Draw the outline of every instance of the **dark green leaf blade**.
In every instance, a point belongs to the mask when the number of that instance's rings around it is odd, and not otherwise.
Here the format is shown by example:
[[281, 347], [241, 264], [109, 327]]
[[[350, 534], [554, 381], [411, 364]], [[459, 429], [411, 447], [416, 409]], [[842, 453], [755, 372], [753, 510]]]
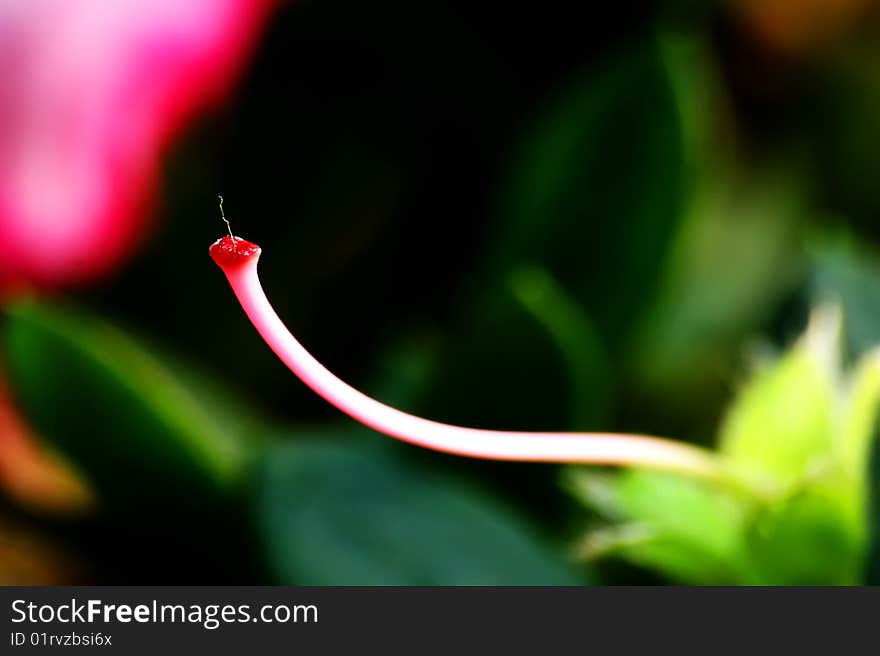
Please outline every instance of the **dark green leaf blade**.
[[455, 481], [409, 467], [385, 450], [376, 450], [367, 435], [363, 444], [325, 443], [316, 442], [285, 445], [268, 453], [258, 485], [258, 523], [271, 568], [280, 583], [311, 585], [569, 585], [582, 583], [564, 564], [530, 534], [529, 528], [505, 506]]
[[78, 311], [49, 304], [26, 302], [8, 307], [4, 344], [6, 364], [18, 399], [42, 436], [71, 458], [96, 487], [103, 505], [128, 513], [134, 508], [162, 513], [174, 508], [194, 507], [235, 490], [252, 455], [249, 441], [148, 351], [114, 326]]

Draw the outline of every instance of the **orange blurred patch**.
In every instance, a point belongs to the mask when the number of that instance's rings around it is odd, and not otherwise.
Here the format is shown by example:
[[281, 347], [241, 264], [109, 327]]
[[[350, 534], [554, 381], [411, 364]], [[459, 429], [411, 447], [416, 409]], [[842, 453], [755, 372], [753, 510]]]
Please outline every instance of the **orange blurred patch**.
[[740, 0], [737, 4], [738, 11], [749, 30], [763, 45], [783, 55], [798, 57], [831, 45], [857, 26], [859, 22], [870, 10], [879, 8], [878, 0]]
[[69, 585], [83, 582], [83, 568], [68, 554], [50, 542], [46, 538], [24, 528], [0, 516], [0, 585]]
[[84, 481], [60, 456], [41, 444], [27, 425], [15, 406], [5, 380], [0, 377], [0, 489], [22, 506], [30, 510], [54, 514], [75, 515], [86, 514], [95, 508], [95, 497]]

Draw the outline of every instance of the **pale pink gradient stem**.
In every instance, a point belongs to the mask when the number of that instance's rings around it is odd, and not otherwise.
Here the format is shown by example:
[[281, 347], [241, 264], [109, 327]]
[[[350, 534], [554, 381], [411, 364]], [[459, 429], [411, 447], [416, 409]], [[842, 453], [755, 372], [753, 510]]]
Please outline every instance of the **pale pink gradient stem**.
[[499, 460], [635, 466], [677, 471], [700, 477], [722, 478], [719, 462], [708, 451], [679, 442], [649, 436], [596, 433], [511, 432], [454, 426], [410, 415], [374, 400], [342, 381], [311, 355], [290, 332], [273, 309], [262, 288], [257, 271], [260, 248], [240, 238], [224, 237], [211, 246], [211, 255], [223, 270], [239, 302], [256, 329], [276, 355], [308, 386], [327, 401], [356, 420], [380, 432], [409, 443], [438, 451], [475, 458]]

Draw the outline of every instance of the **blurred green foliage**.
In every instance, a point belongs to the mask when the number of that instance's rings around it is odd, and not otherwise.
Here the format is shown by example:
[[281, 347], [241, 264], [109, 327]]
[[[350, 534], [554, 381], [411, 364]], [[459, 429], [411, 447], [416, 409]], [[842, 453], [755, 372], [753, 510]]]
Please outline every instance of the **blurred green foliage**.
[[[160, 522], [181, 531], [192, 522], [233, 522], [237, 531], [254, 531], [255, 552], [266, 555], [266, 568], [275, 582], [311, 584], [436, 584], [575, 584], [584, 582], [548, 551], [518, 514], [478, 490], [429, 471], [417, 472], [386, 451], [371, 444], [368, 431], [348, 428], [296, 445], [268, 438], [268, 425], [241, 421], [243, 409], [214, 388], [206, 397], [193, 383], [200, 375], [181, 376], [161, 364], [141, 345], [104, 322], [54, 306], [26, 302], [7, 309], [7, 368], [29, 417], [83, 472], [116, 522], [142, 532], [144, 523]], [[236, 513], [255, 517], [253, 522], [234, 521]], [[358, 440], [350, 446], [336, 442], [347, 435]]]
[[[185, 385], [145, 349], [111, 325], [65, 309], [33, 303], [24, 303], [7, 307], [6, 342], [7, 366], [20, 399], [39, 432], [47, 435], [80, 464], [103, 498], [127, 511], [142, 503], [163, 505], [163, 512], [197, 498], [196, 504], [206, 503], [202, 497], [222, 496], [242, 478], [253, 431], [238, 429], [236, 408], [217, 402], [205, 402], [215, 395], [197, 396], [195, 385]], [[145, 499], [143, 493], [165, 477], [187, 482], [188, 494], [183, 498], [172, 489], [159, 487]], [[119, 468], [129, 468], [125, 486], [119, 486]], [[172, 496], [160, 502], [163, 492]]]
[[880, 405], [880, 358], [877, 351], [865, 355], [848, 378], [839, 369], [840, 314], [827, 308], [815, 316], [806, 334], [788, 353], [753, 376], [728, 411], [719, 437], [719, 453], [741, 485], [732, 487], [729, 481], [709, 483], [667, 474], [628, 472], [612, 476], [580, 470], [570, 474], [573, 493], [615, 523], [586, 535], [583, 554], [592, 557], [615, 554], [666, 573], [674, 579], [698, 584], [827, 585], [853, 585], [864, 579], [869, 509], [866, 483], [872, 439]]
[[269, 561], [279, 580], [309, 585], [355, 585], [380, 583], [402, 585], [575, 585], [584, 582], [533, 537], [531, 529], [507, 508], [460, 481], [408, 466], [386, 451], [377, 454], [368, 435], [356, 435], [357, 443], [347, 444], [314, 439], [297, 445], [286, 444], [266, 454], [265, 473], [258, 496], [258, 518]]
[[[83, 557], [98, 582], [254, 583], [563, 584], [638, 582], [729, 583], [850, 583], [879, 580], [876, 466], [869, 463], [880, 382], [874, 350], [880, 341], [880, 208], [873, 183], [880, 173], [880, 150], [872, 123], [880, 92], [873, 66], [880, 52], [876, 28], [848, 33], [823, 51], [780, 54], [760, 44], [734, 3], [616, 3], [584, 22], [578, 8], [558, 1], [499, 13], [483, 3], [305, 0], [279, 11], [235, 103], [205, 123], [168, 158], [158, 230], [121, 276], [59, 302], [23, 302], [3, 308], [3, 361], [16, 397], [42, 438], [62, 451], [97, 491], [101, 511], [80, 523], [25, 516]], [[297, 335], [332, 371], [390, 404], [440, 420], [489, 428], [640, 431], [716, 445], [740, 486], [722, 485], [651, 472], [566, 469], [561, 487], [558, 467], [471, 462], [402, 446], [340, 419], [279, 364], [246, 322], [204, 248], [223, 228], [214, 209], [219, 191], [236, 232], [263, 245], [261, 275], [275, 306]], [[798, 342], [812, 308], [834, 306], [844, 317], [839, 341], [835, 316], [820, 312]]]

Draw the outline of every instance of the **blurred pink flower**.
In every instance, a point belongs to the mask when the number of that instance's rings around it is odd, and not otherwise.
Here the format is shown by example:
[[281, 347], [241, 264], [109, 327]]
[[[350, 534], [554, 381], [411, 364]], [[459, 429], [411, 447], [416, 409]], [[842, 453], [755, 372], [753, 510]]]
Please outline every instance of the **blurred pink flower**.
[[157, 178], [159, 157], [168, 143], [196, 113], [217, 105], [228, 91], [269, 12], [271, 0], [0, 0], [0, 295], [24, 287], [51, 287], [88, 280], [109, 272], [129, 255], [144, 231]]

